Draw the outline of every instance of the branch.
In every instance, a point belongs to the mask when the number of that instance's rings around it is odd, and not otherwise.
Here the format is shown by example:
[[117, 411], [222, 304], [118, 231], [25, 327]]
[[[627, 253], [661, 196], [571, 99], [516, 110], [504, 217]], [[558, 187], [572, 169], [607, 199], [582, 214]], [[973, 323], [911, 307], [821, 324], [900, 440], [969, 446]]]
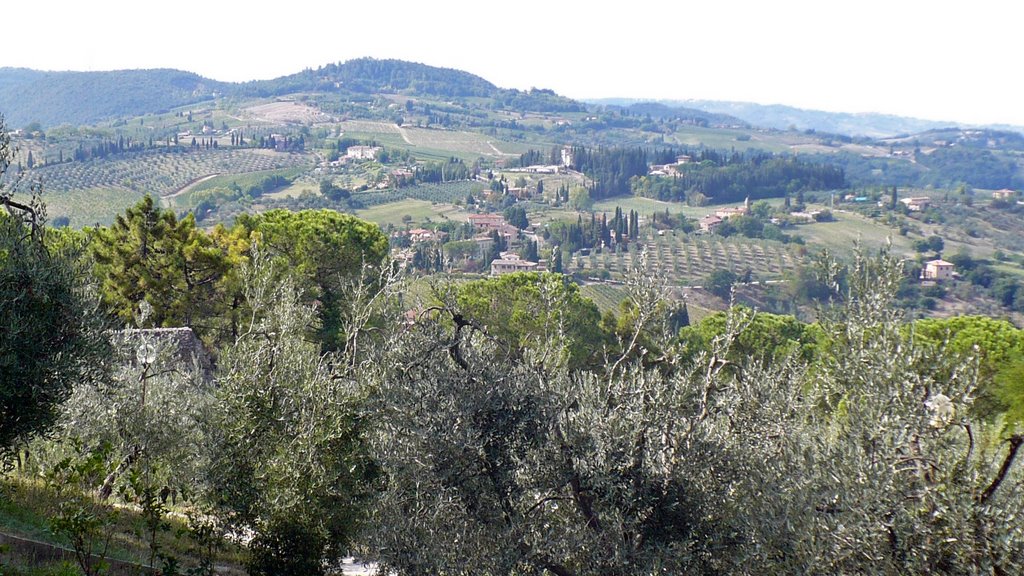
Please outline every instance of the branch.
[[1014, 435], [1009, 439], [1010, 449], [999, 470], [995, 478], [985, 491], [981, 495], [977, 500], [979, 504], [985, 504], [994, 494], [1005, 478], [1013, 464], [1015, 458], [1019, 449], [1024, 442], [1024, 435]]
[[28, 213], [30, 215], [31, 229], [34, 234], [37, 230], [38, 222], [38, 216], [34, 208], [30, 206], [13, 200], [8, 196], [0, 195], [0, 204], [7, 206], [8, 210], [15, 209]]

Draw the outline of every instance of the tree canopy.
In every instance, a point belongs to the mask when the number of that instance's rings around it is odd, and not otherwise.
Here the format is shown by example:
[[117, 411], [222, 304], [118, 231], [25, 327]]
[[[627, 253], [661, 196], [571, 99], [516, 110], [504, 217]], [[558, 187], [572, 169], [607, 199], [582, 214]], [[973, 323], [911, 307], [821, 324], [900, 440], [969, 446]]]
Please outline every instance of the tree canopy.
[[388, 253], [388, 242], [378, 225], [331, 210], [306, 210], [298, 212], [272, 210], [255, 216], [245, 215], [238, 218], [236, 225], [251, 233], [256, 233], [256, 242], [268, 255], [284, 265], [301, 279], [301, 286], [306, 302], [318, 301], [318, 338], [327, 350], [336, 350], [343, 347], [346, 336], [343, 330], [344, 299], [346, 291], [355, 283], [361, 282], [368, 269], [379, 269]]
[[[0, 204], [7, 212], [0, 212], [0, 450], [7, 450], [46, 430], [54, 424], [61, 404], [71, 393], [74, 386], [95, 381], [102, 376], [109, 345], [95, 299], [78, 258], [83, 246], [68, 235], [45, 229], [45, 209], [36, 194], [28, 203], [14, 201], [13, 190], [0, 187]], [[10, 160], [9, 141], [0, 118], [0, 177], [6, 171]]]

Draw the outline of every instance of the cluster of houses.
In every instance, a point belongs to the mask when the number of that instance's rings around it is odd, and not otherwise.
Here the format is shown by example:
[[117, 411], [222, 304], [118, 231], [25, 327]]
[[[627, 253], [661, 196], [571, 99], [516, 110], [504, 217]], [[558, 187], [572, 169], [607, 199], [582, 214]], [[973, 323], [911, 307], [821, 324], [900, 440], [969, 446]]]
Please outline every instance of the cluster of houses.
[[[526, 241], [531, 241], [541, 245], [543, 240], [533, 227], [522, 230], [506, 222], [503, 216], [499, 214], [486, 213], [468, 215], [468, 221], [474, 229], [474, 235], [471, 240], [477, 243], [481, 255], [491, 250], [495, 232], [508, 248], [522, 245]], [[443, 244], [448, 241], [449, 235], [443, 231], [419, 228], [395, 232], [393, 236], [406, 236], [412, 246], [408, 248], [393, 250], [393, 257], [398, 261], [407, 263], [411, 262], [418, 244], [429, 243]], [[538, 262], [533, 262], [523, 259], [513, 251], [504, 251], [490, 264], [490, 275], [499, 275], [523, 271], [546, 271], [546, 263], [542, 260]]]

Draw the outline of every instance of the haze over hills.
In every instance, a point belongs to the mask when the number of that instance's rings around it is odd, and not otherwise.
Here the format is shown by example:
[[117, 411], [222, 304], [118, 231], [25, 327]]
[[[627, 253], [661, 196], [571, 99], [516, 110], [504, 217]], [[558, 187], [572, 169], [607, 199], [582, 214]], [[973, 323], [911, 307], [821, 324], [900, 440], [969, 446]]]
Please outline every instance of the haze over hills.
[[[483, 98], [492, 100], [490, 106], [496, 109], [554, 112], [581, 112], [589, 105], [621, 107], [642, 115], [682, 117], [703, 125], [745, 125], [783, 130], [796, 129], [877, 138], [916, 133], [960, 124], [881, 114], [861, 114], [807, 110], [788, 106], [704, 100], [653, 100], [638, 98], [603, 98], [579, 102], [546, 90], [533, 89], [528, 91], [500, 88], [483, 78], [467, 72], [404, 61], [360, 58], [272, 79], [237, 83], [216, 81], [190, 72], [172, 69], [126, 70], [99, 72], [49, 72], [18, 68], [0, 68], [0, 109], [9, 127], [18, 128], [38, 121], [44, 128], [62, 124], [79, 125], [162, 112], [223, 96], [237, 98], [278, 96], [297, 93], [400, 94], [455, 98]], [[1024, 132], [1024, 128], [1003, 125], [993, 127]]]
[[47, 72], [15, 68], [0, 68], [0, 109], [10, 127], [14, 128], [37, 122], [46, 127], [62, 124], [89, 124], [120, 117], [132, 117], [161, 112], [222, 96], [229, 97], [267, 97], [304, 92], [320, 92], [362, 94], [393, 93], [447, 97], [476, 97], [493, 99], [498, 105], [527, 110], [564, 111], [583, 111], [582, 104], [546, 90], [519, 91], [499, 88], [480, 77], [461, 71], [402, 61], [362, 58], [338, 64], [331, 64], [274, 79], [239, 83], [221, 82], [178, 70], [166, 69], [95, 72]]
[[[779, 104], [767, 105], [748, 102], [739, 102], [704, 100], [656, 100], [656, 104], [671, 108], [681, 108], [734, 117], [754, 126], [781, 130], [796, 129], [875, 138], [882, 138], [910, 134], [951, 127], [972, 127], [963, 123], [929, 120], [888, 114], [833, 112], [803, 109]], [[650, 99], [632, 98], [598, 98], [585, 100], [592, 104], [616, 106], [627, 106], [652, 103]], [[1001, 124], [984, 126], [988, 128], [1024, 132], [1024, 127]]]

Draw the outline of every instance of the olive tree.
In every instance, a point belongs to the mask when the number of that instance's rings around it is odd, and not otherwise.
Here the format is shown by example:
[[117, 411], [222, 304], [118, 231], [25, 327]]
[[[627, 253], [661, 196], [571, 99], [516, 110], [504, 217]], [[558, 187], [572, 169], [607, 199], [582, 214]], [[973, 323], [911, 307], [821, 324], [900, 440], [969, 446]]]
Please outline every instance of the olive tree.
[[[31, 190], [31, 200], [21, 201], [14, 198], [17, 183], [0, 188], [0, 253], [0, 449], [10, 449], [52, 426], [62, 403], [77, 384], [94, 380], [102, 374], [106, 352], [106, 340], [96, 302], [87, 280], [88, 276], [77, 259], [82, 247], [72, 241], [63, 241], [45, 227], [45, 209], [38, 196], [38, 189]], [[0, 119], [0, 177], [7, 171], [12, 154], [9, 138]]]
[[375, 492], [376, 466], [367, 455], [361, 433], [365, 424], [361, 393], [352, 374], [360, 369], [357, 334], [373, 314], [363, 312], [378, 305], [378, 292], [361, 287], [346, 291], [347, 347], [336, 353], [322, 353], [319, 344], [306, 337], [317, 320], [317, 310], [303, 303], [301, 292], [292, 279], [275, 272], [265, 258], [258, 256], [241, 268], [243, 291], [252, 316], [233, 344], [222, 351], [217, 372], [215, 399], [206, 427], [209, 459], [204, 488], [205, 497], [213, 506], [213, 512], [235, 529], [253, 534], [249, 570], [255, 574], [321, 574], [327, 560], [338, 559], [352, 547], [352, 539], [364, 516], [365, 504]]
[[[1018, 573], [1024, 560], [1020, 475], [1015, 460], [1022, 436], [970, 418], [977, 369], [907, 335], [891, 301], [901, 276], [899, 262], [884, 254], [872, 258], [860, 256], [847, 268], [825, 259], [820, 269], [833, 282], [835, 306], [821, 311], [822, 349], [813, 359], [797, 354], [758, 355], [748, 359], [729, 353], [738, 337], [753, 326], [751, 311], [735, 309], [704, 349], [684, 354], [668, 339], [653, 348], [625, 344], [598, 369], [574, 369], [537, 346], [510, 355], [508, 342], [469, 321], [453, 298], [397, 335], [362, 376], [376, 401], [371, 445], [386, 481], [367, 540], [387, 568], [401, 574], [457, 574], [818, 573]], [[655, 292], [636, 290], [635, 305], [641, 310], [658, 310]], [[635, 334], [660, 321], [655, 315], [640, 313]]]

